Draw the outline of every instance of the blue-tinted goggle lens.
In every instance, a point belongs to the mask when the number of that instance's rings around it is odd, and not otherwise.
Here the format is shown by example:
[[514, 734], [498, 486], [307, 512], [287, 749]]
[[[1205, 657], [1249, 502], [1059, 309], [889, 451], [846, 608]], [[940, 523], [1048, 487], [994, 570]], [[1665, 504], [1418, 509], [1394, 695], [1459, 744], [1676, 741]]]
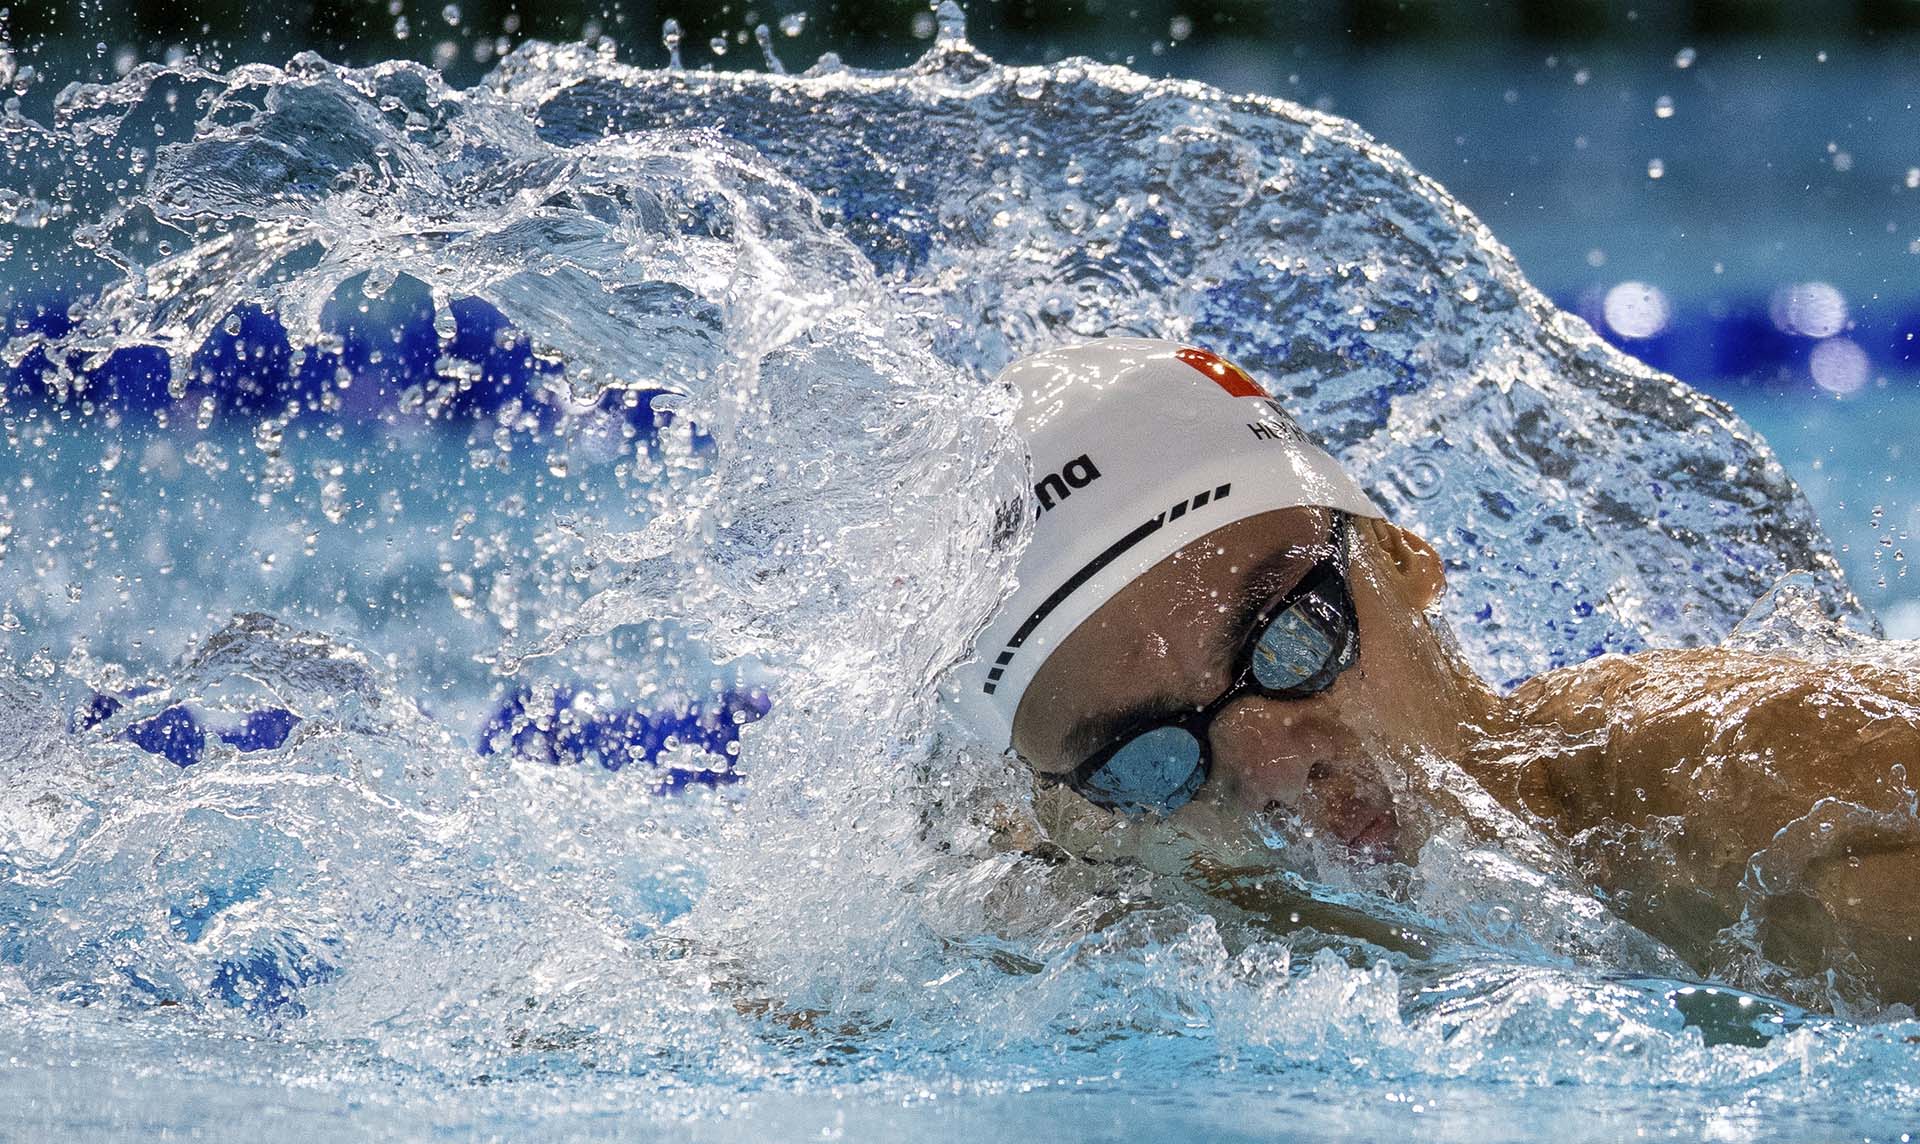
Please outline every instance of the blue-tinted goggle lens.
[[1083, 796], [1103, 807], [1128, 813], [1152, 811], [1166, 815], [1191, 800], [1205, 780], [1202, 743], [1191, 733], [1181, 726], [1167, 725], [1150, 729], [1126, 741], [1105, 762], [1077, 786]]

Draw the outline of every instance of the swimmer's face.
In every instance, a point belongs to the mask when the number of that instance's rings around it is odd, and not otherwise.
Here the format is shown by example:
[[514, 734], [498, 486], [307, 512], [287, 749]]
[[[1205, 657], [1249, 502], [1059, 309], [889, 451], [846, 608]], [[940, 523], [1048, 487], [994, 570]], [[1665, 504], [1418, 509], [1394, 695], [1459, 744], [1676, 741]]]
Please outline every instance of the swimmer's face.
[[[1439, 560], [1421, 540], [1382, 521], [1354, 518], [1348, 577], [1358, 629], [1358, 656], [1326, 690], [1305, 698], [1280, 700], [1249, 693], [1219, 711], [1208, 732], [1213, 764], [1208, 784], [1175, 816], [1290, 816], [1319, 834], [1376, 857], [1392, 856], [1403, 839], [1387, 776], [1395, 761], [1421, 749], [1445, 750], [1460, 728], [1461, 713], [1448, 710], [1455, 670], [1424, 615], [1443, 586]], [[1143, 711], [1192, 711], [1225, 692], [1261, 605], [1285, 593], [1326, 554], [1333, 513], [1299, 507], [1266, 513], [1221, 528], [1161, 562], [1092, 615], [1051, 655], [1023, 698], [1014, 725], [1014, 747], [1038, 772], [1063, 774], [1106, 745]]]

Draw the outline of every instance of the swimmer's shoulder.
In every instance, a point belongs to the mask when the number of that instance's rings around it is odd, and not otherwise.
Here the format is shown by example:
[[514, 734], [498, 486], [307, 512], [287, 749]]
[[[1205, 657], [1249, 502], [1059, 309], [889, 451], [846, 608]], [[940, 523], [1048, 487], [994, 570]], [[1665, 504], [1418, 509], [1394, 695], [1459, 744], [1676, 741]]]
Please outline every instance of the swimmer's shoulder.
[[1607, 654], [1581, 663], [1548, 671], [1519, 685], [1510, 697], [1517, 709], [1551, 719], [1569, 729], [1652, 719], [1698, 711], [1702, 703], [1722, 707], [1735, 699], [1750, 717], [1811, 705], [1851, 707], [1869, 718], [1898, 714], [1920, 722], [1920, 670], [1864, 659], [1815, 659], [1787, 653], [1717, 647], [1656, 649], [1631, 654]]
[[1602, 725], [1626, 702], [1647, 686], [1649, 678], [1664, 673], [1655, 659], [1664, 653], [1651, 652], [1628, 655], [1613, 653], [1544, 672], [1518, 685], [1509, 698], [1517, 710], [1546, 718], [1568, 730]]
[[1685, 816], [1695, 849], [1716, 862], [1749, 852], [1820, 798], [1834, 796], [1881, 807], [1906, 780], [1892, 769], [1920, 757], [1920, 675], [1865, 660], [1813, 659], [1782, 653], [1711, 647], [1609, 655], [1543, 674], [1517, 688], [1509, 700], [1525, 726], [1556, 729], [1562, 749], [1542, 760], [1546, 786], [1559, 813], [1554, 816], [1570, 834], [1602, 822], [1639, 822], [1659, 816]]

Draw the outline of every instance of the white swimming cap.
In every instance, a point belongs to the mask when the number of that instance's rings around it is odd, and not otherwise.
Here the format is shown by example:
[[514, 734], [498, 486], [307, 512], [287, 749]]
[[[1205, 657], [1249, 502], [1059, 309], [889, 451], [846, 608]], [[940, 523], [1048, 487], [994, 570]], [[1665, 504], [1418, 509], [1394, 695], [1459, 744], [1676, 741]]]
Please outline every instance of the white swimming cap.
[[1242, 369], [1209, 352], [1158, 339], [1111, 338], [1029, 356], [1012, 364], [1000, 377], [1020, 395], [1017, 423], [1029, 446], [1034, 484], [1028, 507], [1037, 516], [1031, 540], [1017, 565], [1017, 587], [975, 645], [973, 659], [955, 669], [947, 683], [948, 698], [966, 721], [1000, 748], [1010, 744], [1019, 701], [1051, 651], [1126, 585], [1187, 544], [1227, 524], [1268, 511], [1299, 506], [1330, 507], [1368, 518], [1383, 515], [1353, 479]]

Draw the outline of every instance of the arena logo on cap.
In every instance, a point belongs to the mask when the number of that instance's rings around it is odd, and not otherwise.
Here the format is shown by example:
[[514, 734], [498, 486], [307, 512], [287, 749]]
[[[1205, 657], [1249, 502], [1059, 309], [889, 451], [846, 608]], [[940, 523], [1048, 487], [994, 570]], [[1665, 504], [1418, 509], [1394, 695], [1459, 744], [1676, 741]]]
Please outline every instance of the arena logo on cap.
[[1058, 501], [1062, 501], [1071, 496], [1073, 490], [1084, 488], [1100, 477], [1101, 473], [1088, 454], [1082, 454], [1066, 464], [1059, 474], [1046, 474], [1041, 481], [1035, 484], [1034, 491], [1039, 504], [1035, 517], [1053, 508]]
[[1231, 396], [1270, 398], [1269, 394], [1244, 370], [1216, 354], [1206, 350], [1192, 347], [1182, 347], [1174, 354], [1178, 359], [1194, 368], [1218, 385]]

